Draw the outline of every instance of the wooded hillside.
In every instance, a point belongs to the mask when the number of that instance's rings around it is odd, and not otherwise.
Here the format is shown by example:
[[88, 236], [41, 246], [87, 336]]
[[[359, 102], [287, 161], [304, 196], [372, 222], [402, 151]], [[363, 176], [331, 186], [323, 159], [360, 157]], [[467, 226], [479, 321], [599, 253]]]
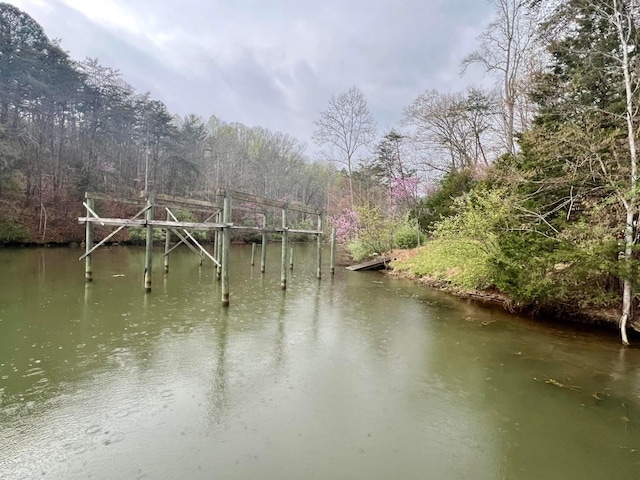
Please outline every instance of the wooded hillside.
[[77, 216], [81, 213], [83, 193], [88, 190], [123, 196], [137, 195], [143, 189], [187, 197], [210, 198], [218, 187], [234, 189], [269, 198], [298, 201], [319, 208], [324, 206], [324, 193], [332, 168], [305, 160], [305, 145], [288, 135], [235, 123], [228, 124], [214, 116], [206, 121], [193, 114], [182, 118], [171, 114], [165, 105], [147, 93], [136, 92], [115, 69], [102, 66], [96, 59], [74, 60], [44, 33], [42, 28], [26, 13], [7, 3], [0, 3], [0, 243], [13, 242], [45, 243], [79, 241], [83, 230], [77, 223]]

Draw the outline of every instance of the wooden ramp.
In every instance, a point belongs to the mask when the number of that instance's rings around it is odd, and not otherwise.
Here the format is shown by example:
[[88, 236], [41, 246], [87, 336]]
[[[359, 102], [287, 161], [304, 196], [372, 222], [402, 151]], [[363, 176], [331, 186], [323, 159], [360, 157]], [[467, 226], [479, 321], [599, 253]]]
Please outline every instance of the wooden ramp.
[[392, 259], [389, 257], [378, 257], [369, 261], [346, 267], [347, 269], [352, 271], [356, 271], [377, 270], [386, 269], [388, 264]]

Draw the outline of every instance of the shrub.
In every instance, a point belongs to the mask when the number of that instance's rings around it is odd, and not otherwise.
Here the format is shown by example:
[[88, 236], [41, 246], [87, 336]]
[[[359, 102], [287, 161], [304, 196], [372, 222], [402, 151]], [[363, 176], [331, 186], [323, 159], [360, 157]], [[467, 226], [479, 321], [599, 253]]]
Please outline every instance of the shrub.
[[399, 229], [395, 232], [394, 239], [395, 247], [402, 249], [409, 249], [417, 247], [419, 243], [422, 243], [422, 235], [417, 224], [413, 224], [408, 221], [399, 227]]
[[0, 220], [0, 243], [4, 244], [7, 243], [18, 243], [27, 241], [29, 238], [29, 231], [25, 226], [11, 219], [7, 219], [5, 220]]
[[442, 219], [458, 213], [454, 203], [454, 199], [459, 197], [470, 191], [473, 187], [475, 183], [471, 171], [467, 170], [462, 171], [453, 171], [446, 174], [440, 182], [438, 190], [420, 202], [420, 203], [412, 212], [412, 216], [417, 219], [422, 230], [427, 231], [432, 231], [437, 223]]

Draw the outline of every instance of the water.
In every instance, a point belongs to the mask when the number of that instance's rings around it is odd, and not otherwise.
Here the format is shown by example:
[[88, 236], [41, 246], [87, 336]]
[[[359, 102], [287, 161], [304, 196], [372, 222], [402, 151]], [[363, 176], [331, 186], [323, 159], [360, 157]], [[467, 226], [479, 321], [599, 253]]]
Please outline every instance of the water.
[[220, 307], [220, 286], [209, 263], [201, 267], [188, 249], [172, 253], [171, 274], [163, 278], [160, 254], [155, 257], [152, 293], [143, 293], [144, 250], [121, 247], [97, 250], [94, 262], [94, 283], [86, 285], [79, 249], [0, 249], [0, 479], [392, 479], [568, 479], [637, 478], [640, 473], [640, 350], [620, 348], [616, 337], [521, 319], [376, 273], [356, 273], [338, 269], [333, 279], [327, 272], [319, 283], [315, 276], [314, 246], [296, 248], [296, 264], [286, 293], [279, 290], [279, 246], [270, 248], [266, 275], [250, 265], [250, 248], [234, 247], [231, 260], [231, 307]]

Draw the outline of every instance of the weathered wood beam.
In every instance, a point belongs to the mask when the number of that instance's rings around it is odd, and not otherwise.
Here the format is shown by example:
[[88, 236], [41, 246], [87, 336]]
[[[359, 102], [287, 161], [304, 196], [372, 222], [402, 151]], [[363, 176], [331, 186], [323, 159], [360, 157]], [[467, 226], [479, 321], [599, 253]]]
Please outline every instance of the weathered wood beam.
[[288, 232], [291, 233], [306, 234], [315, 235], [322, 234], [322, 231], [317, 230], [313, 230], [293, 229], [288, 229]]
[[253, 195], [235, 191], [223, 189], [219, 189], [219, 195], [224, 196], [227, 192], [233, 199], [276, 208], [287, 208], [287, 209], [303, 213], [320, 215], [323, 211], [295, 202], [285, 202], [267, 199]]
[[[205, 212], [210, 213], [212, 209], [222, 209], [220, 203], [186, 198], [160, 194], [156, 194], [154, 200], [154, 206], [182, 206], [191, 207], [190, 209], [194, 211]], [[145, 201], [146, 195], [140, 198], [134, 198], [116, 197], [101, 193], [93, 192], [85, 192], [85, 199], [93, 199], [127, 204], [144, 205]]]
[[78, 217], [78, 222], [81, 223], [89, 222], [96, 223], [100, 223], [106, 226], [144, 227], [149, 225], [155, 228], [181, 228], [199, 230], [221, 230], [227, 225], [223, 224], [206, 222], [206, 223], [158, 220], [130, 219], [108, 218]]
[[[202, 254], [208, 256], [216, 264], [216, 259], [198, 242], [196, 238], [191, 235], [186, 229], [183, 229], [184, 234], [197, 246], [200, 251], [199, 255], [201, 256], [201, 264], [202, 262]], [[166, 209], [167, 214], [175, 221], [177, 221], [177, 219], [173, 213], [167, 208]]]
[[91, 199], [108, 201], [120, 203], [130, 204], [141, 205], [145, 204], [144, 199], [128, 198], [123, 198], [115, 197], [105, 194], [94, 192], [85, 192], [85, 199]]

